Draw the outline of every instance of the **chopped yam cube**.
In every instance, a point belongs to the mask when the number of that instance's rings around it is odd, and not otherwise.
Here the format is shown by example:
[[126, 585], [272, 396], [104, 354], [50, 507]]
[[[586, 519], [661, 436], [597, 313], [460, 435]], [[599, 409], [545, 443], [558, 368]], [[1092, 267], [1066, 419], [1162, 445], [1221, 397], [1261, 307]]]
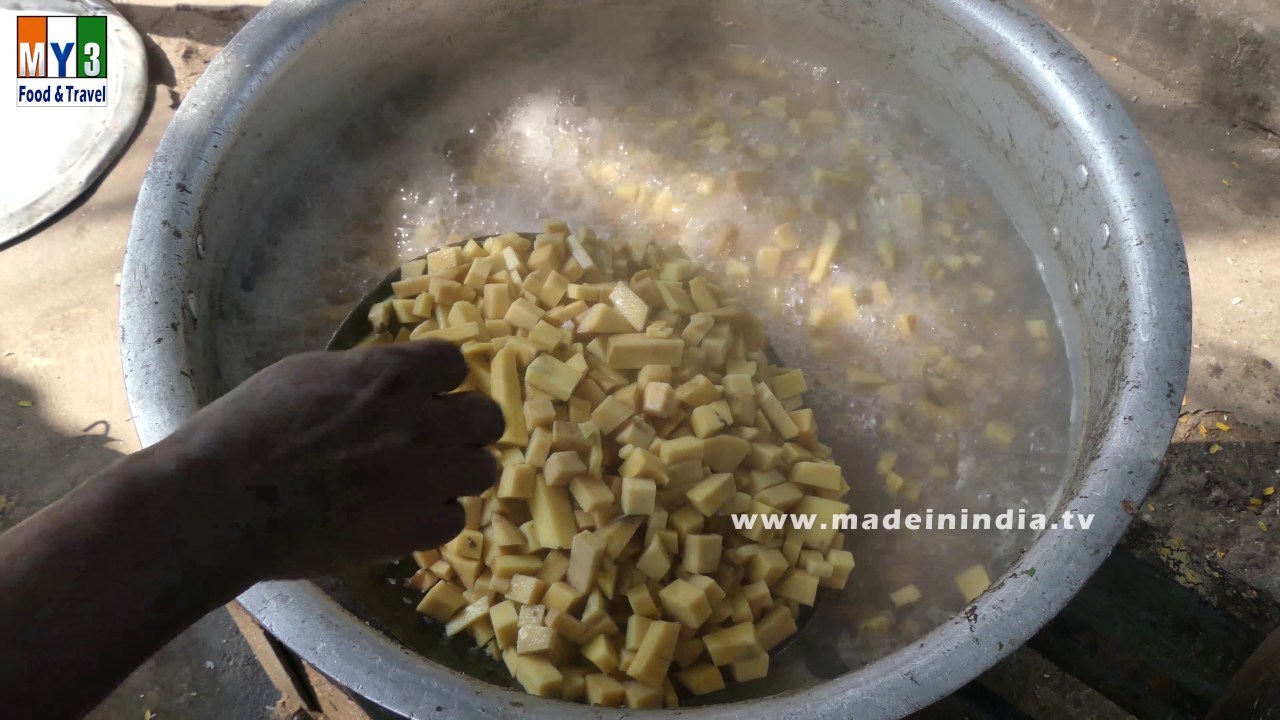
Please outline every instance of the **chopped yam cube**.
[[711, 607], [704, 593], [685, 580], [677, 579], [660, 590], [659, 596], [665, 613], [687, 627], [696, 628], [701, 626], [711, 614]]
[[676, 672], [676, 676], [679, 680], [688, 690], [696, 695], [702, 695], [721, 690], [725, 688], [724, 680], [719, 668], [709, 663], [701, 663]]
[[769, 654], [761, 652], [761, 654], [749, 659], [741, 660], [730, 665], [730, 669], [735, 682], [744, 682], [763, 678], [767, 675], [769, 664]]
[[612, 640], [607, 635], [599, 635], [586, 644], [582, 649], [581, 654], [595, 665], [602, 673], [613, 674], [618, 668], [619, 656], [618, 649]]
[[561, 401], [568, 401], [585, 374], [585, 370], [579, 370], [549, 355], [543, 354], [535, 358], [527, 367], [525, 377], [526, 384], [544, 392]]
[[448, 582], [437, 582], [426, 594], [417, 607], [417, 611], [430, 617], [440, 622], [445, 622], [450, 618], [467, 603], [458, 587]]
[[629, 515], [648, 515], [654, 512], [657, 485], [653, 479], [634, 477], [623, 477], [622, 484], [621, 503], [623, 513]]
[[649, 364], [659, 364], [677, 366], [681, 364], [685, 345], [683, 340], [654, 338], [642, 333], [614, 335], [610, 337], [607, 353], [607, 363], [610, 368], [616, 370], [637, 370]]
[[585, 696], [588, 704], [609, 707], [619, 707], [623, 704], [625, 697], [623, 684], [614, 678], [602, 673], [594, 673], [585, 676]]
[[561, 695], [563, 684], [563, 676], [549, 659], [534, 655], [521, 655], [516, 661], [516, 679], [527, 692], [538, 697], [557, 697]]
[[973, 565], [955, 576], [956, 587], [967, 602], [972, 602], [990, 586], [990, 579], [983, 565]]
[[756, 656], [763, 651], [756, 638], [756, 627], [752, 623], [746, 622], [705, 635], [703, 639], [710, 659], [717, 666], [727, 665]]

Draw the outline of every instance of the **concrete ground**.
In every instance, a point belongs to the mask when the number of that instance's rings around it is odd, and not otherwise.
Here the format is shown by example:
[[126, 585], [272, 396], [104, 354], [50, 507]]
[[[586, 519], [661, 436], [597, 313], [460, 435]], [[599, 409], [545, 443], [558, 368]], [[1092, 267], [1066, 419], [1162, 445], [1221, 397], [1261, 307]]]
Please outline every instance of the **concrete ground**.
[[[1280, 142], [1255, 122], [1238, 120], [1217, 101], [1141, 71], [1108, 48], [1093, 48], [1081, 38], [1073, 38], [1127, 105], [1160, 163], [1174, 200], [1190, 257], [1195, 305], [1195, 345], [1187, 411], [1196, 411], [1176, 448], [1199, 463], [1168, 477], [1141, 515], [1213, 556], [1215, 565], [1280, 598], [1277, 532], [1254, 524], [1259, 518], [1271, 524], [1277, 502], [1253, 508], [1246, 501], [1277, 480], [1275, 462], [1256, 448], [1273, 448], [1280, 435], [1280, 328], [1276, 324], [1280, 276]], [[117, 344], [118, 274], [133, 206], [145, 168], [173, 112], [210, 59], [263, 2], [227, 6], [202, 0], [189, 4], [144, 0], [119, 4], [122, 11], [147, 38], [152, 86], [145, 118], [127, 152], [88, 195], [38, 232], [0, 251], [0, 530], [13, 525], [138, 445], [124, 395]], [[92, 717], [106, 719], [142, 717], [147, 710], [162, 718], [247, 718], [271, 716], [277, 696], [224, 611], [217, 611], [178, 638], [130, 678]], [[1204, 479], [1233, 469], [1241, 471], [1236, 485], [1208, 487]], [[1210, 457], [1207, 445], [1217, 442], [1232, 451]], [[1212, 426], [1221, 417], [1233, 428], [1225, 433]], [[1207, 503], [1216, 508], [1211, 516], [1195, 510]], [[1273, 28], [1280, 12], [1267, 11]], [[1206, 435], [1193, 428], [1203, 421]]]

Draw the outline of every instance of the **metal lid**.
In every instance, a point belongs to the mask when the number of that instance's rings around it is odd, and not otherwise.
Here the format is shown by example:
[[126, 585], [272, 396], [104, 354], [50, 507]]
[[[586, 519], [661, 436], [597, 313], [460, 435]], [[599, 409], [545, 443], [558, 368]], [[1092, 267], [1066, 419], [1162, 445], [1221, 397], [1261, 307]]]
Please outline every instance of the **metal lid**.
[[0, 174], [0, 246], [17, 239], [59, 212], [86, 191], [111, 164], [127, 144], [142, 112], [146, 96], [147, 62], [141, 37], [109, 3], [92, 0], [0, 0], [0, 77], [9, 88], [0, 101], [1, 144], [7, 170]]

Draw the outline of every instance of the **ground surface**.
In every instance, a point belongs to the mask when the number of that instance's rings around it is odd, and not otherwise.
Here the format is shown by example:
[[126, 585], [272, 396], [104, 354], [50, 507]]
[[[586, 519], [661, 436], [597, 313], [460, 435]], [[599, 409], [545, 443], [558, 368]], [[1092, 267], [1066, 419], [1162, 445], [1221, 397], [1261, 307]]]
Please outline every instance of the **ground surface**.
[[[1187, 244], [1195, 305], [1195, 345], [1186, 419], [1180, 428], [1159, 488], [1137, 513], [1171, 549], [1164, 554], [1193, 586], [1216, 574], [1236, 579], [1245, 590], [1280, 598], [1280, 496], [1265, 491], [1280, 484], [1276, 442], [1280, 435], [1280, 306], [1280, 141], [1199, 93], [1182, 96], [1110, 52], [1073, 37], [1128, 107], [1155, 154], [1169, 186]], [[120, 5], [123, 12], [146, 36], [154, 91], [144, 121], [128, 151], [92, 192], [44, 229], [0, 251], [0, 530], [22, 519], [120, 456], [138, 449], [123, 390], [117, 344], [117, 275], [140, 180], [167, 122], [213, 55], [259, 8], [201, 2], [185, 5], [148, 0]], [[141, 718], [147, 709], [162, 718], [250, 718], [271, 716], [276, 695], [223, 610], [217, 611], [177, 639], [138, 672], [94, 714], [95, 718]], [[995, 683], [1027, 688], [1026, 678], [1042, 672], [1033, 664], [1008, 666]], [[1047, 702], [1028, 696], [1027, 703], [1039, 707]], [[1058, 717], [1047, 709], [1034, 717]]]

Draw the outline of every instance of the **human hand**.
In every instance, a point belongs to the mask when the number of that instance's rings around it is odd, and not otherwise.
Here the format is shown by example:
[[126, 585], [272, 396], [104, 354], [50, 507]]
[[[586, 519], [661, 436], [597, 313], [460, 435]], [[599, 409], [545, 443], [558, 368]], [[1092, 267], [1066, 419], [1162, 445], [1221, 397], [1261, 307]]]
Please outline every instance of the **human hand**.
[[195, 415], [169, 438], [145, 451], [167, 468], [156, 477], [186, 477], [179, 486], [156, 490], [190, 514], [193, 531], [207, 535], [215, 558], [252, 565], [252, 580], [320, 575], [354, 564], [393, 557], [446, 542], [463, 529], [463, 512], [455, 497], [479, 495], [496, 480], [496, 463], [485, 447], [503, 435], [503, 417], [496, 403], [477, 393], [448, 394], [465, 379], [468, 369], [458, 349], [444, 342], [422, 341], [348, 351], [294, 355], [264, 370]]

